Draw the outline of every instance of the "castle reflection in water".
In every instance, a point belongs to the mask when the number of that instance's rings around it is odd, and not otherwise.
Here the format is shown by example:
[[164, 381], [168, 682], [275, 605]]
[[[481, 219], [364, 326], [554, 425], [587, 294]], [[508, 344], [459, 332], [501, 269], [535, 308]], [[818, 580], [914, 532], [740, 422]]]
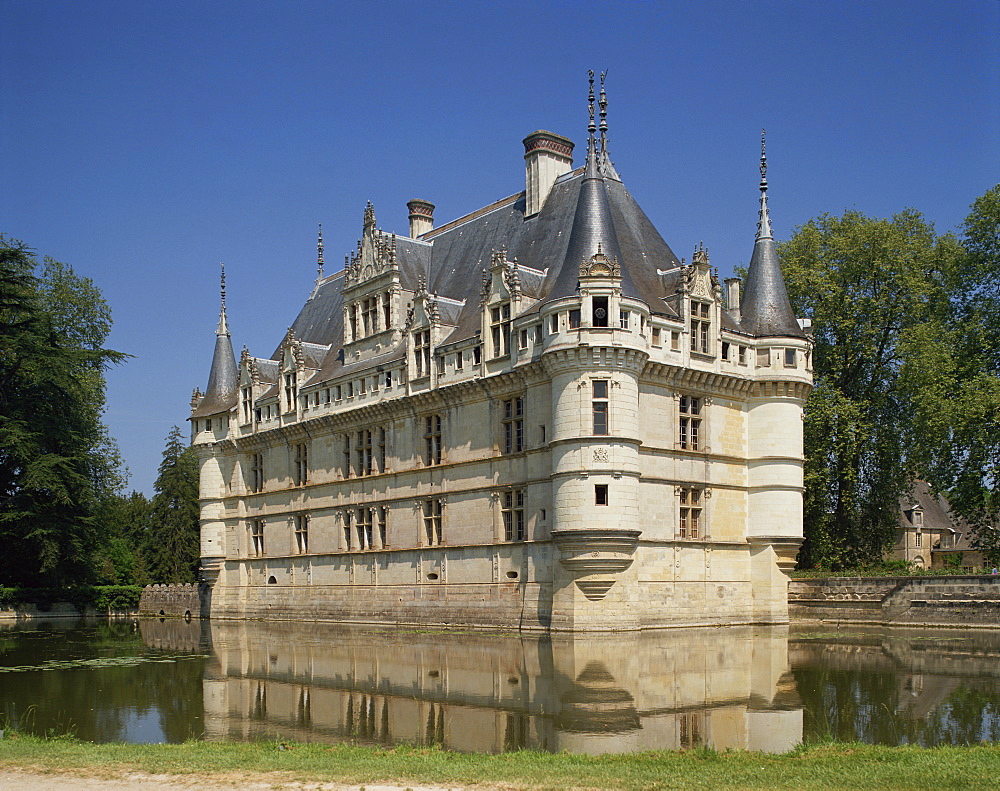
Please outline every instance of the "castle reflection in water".
[[788, 631], [781, 627], [739, 627], [593, 636], [492, 635], [477, 633], [386, 631], [291, 623], [142, 621], [143, 640], [152, 647], [199, 651], [210, 655], [203, 678], [204, 738], [211, 740], [280, 739], [389, 745], [403, 743], [443, 746], [458, 751], [500, 752], [523, 748], [591, 754], [705, 746], [783, 752], [801, 742], [803, 734], [802, 707], [789, 666]]

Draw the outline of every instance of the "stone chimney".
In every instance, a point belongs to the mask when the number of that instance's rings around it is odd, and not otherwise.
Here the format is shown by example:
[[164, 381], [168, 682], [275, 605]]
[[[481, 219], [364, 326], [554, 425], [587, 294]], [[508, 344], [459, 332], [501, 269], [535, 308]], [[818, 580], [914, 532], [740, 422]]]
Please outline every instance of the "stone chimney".
[[572, 169], [574, 144], [569, 139], [547, 131], [539, 130], [527, 136], [524, 140], [526, 171], [526, 204], [525, 217], [537, 214], [541, 209], [549, 192], [557, 178]]
[[732, 277], [724, 280], [727, 298], [727, 309], [731, 316], [739, 323], [740, 318], [740, 290], [741, 282], [740, 278]]
[[416, 238], [433, 230], [433, 213], [435, 206], [431, 203], [427, 201], [418, 199], [413, 199], [406, 204], [409, 211], [410, 237]]

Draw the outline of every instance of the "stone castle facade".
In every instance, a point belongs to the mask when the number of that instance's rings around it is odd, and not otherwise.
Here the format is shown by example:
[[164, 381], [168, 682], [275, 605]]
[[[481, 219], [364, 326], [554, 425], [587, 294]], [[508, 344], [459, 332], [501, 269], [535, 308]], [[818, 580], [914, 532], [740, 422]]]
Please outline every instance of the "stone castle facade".
[[571, 140], [545, 131], [525, 138], [526, 189], [437, 228], [428, 201], [411, 200], [409, 237], [380, 230], [371, 204], [365, 209], [360, 240], [340, 271], [325, 275], [320, 235], [317, 284], [273, 356], [233, 355], [224, 297], [208, 389], [192, 398], [192, 441], [201, 463], [202, 570], [212, 616], [543, 630], [592, 631], [787, 621], [787, 570], [802, 539], [802, 408], [811, 387], [810, 342], [791, 312], [774, 246], [768, 211], [764, 153], [758, 227], [745, 289], [734, 279], [721, 285], [702, 247], [688, 263], [677, 258], [623, 185], [608, 155], [605, 92], [599, 94], [600, 127], [594, 122], [593, 82], [585, 166], [574, 170]]

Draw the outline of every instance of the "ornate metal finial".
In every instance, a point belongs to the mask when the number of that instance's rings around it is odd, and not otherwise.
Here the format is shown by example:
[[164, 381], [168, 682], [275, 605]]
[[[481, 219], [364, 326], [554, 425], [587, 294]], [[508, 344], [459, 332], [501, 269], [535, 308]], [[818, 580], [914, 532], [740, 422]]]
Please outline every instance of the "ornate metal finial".
[[324, 275], [324, 248], [322, 232], [322, 225], [320, 222], [318, 229], [317, 256], [317, 261], [318, 273], [317, 280], [321, 280]]
[[607, 71], [602, 71], [600, 75], [600, 83], [601, 85], [599, 97], [600, 117], [600, 126], [602, 146], [603, 151], [606, 140], [607, 124], [607, 100], [605, 88], [605, 80], [607, 75]]
[[766, 155], [766, 130], [762, 129], [761, 140], [761, 148], [760, 169], [761, 179], [759, 187], [761, 192], [757, 239], [772, 238], [772, 232], [767, 203], [767, 186], [766, 172], [767, 168]]
[[226, 291], [225, 270], [224, 263], [220, 263], [220, 315], [217, 330], [217, 335], [229, 335], [229, 331], [228, 326], [226, 310]]
[[595, 99], [594, 88], [594, 70], [588, 70], [589, 82], [589, 96], [588, 100], [589, 118], [588, 131], [591, 141], [596, 130], [595, 121], [595, 108], [594, 103]]

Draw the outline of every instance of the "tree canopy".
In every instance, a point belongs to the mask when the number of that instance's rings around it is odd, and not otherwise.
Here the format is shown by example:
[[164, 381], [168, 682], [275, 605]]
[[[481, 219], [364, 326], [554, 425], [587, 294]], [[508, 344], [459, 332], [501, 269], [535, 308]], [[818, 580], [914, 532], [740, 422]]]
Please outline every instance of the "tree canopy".
[[792, 238], [779, 246], [783, 271], [795, 312], [813, 322], [815, 388], [805, 408], [805, 542], [799, 562], [836, 569], [881, 559], [895, 533], [900, 497], [919, 476], [948, 497], [955, 510], [977, 526], [982, 537], [996, 524], [995, 490], [1000, 456], [1000, 371], [998, 231], [1000, 227], [1000, 186], [977, 200], [959, 238], [952, 234], [939, 235], [918, 212], [908, 209], [888, 219], [874, 219], [852, 210], [839, 217], [823, 215], [798, 228]]
[[104, 405], [104, 370], [126, 356], [103, 347], [111, 324], [110, 310], [91, 280], [77, 276], [70, 267], [46, 258], [39, 277], [35, 256], [23, 243], [0, 237], [0, 549], [5, 559], [0, 576], [3, 584], [63, 585], [92, 579], [92, 558], [101, 536], [96, 516], [100, 499], [123, 484], [117, 450], [101, 422]]
[[156, 493], [152, 499], [146, 556], [150, 575], [154, 581], [162, 583], [187, 583], [196, 581], [200, 552], [200, 532], [198, 497], [199, 472], [197, 458], [192, 448], [186, 445], [180, 427], [174, 426], [168, 435], [155, 486]]

